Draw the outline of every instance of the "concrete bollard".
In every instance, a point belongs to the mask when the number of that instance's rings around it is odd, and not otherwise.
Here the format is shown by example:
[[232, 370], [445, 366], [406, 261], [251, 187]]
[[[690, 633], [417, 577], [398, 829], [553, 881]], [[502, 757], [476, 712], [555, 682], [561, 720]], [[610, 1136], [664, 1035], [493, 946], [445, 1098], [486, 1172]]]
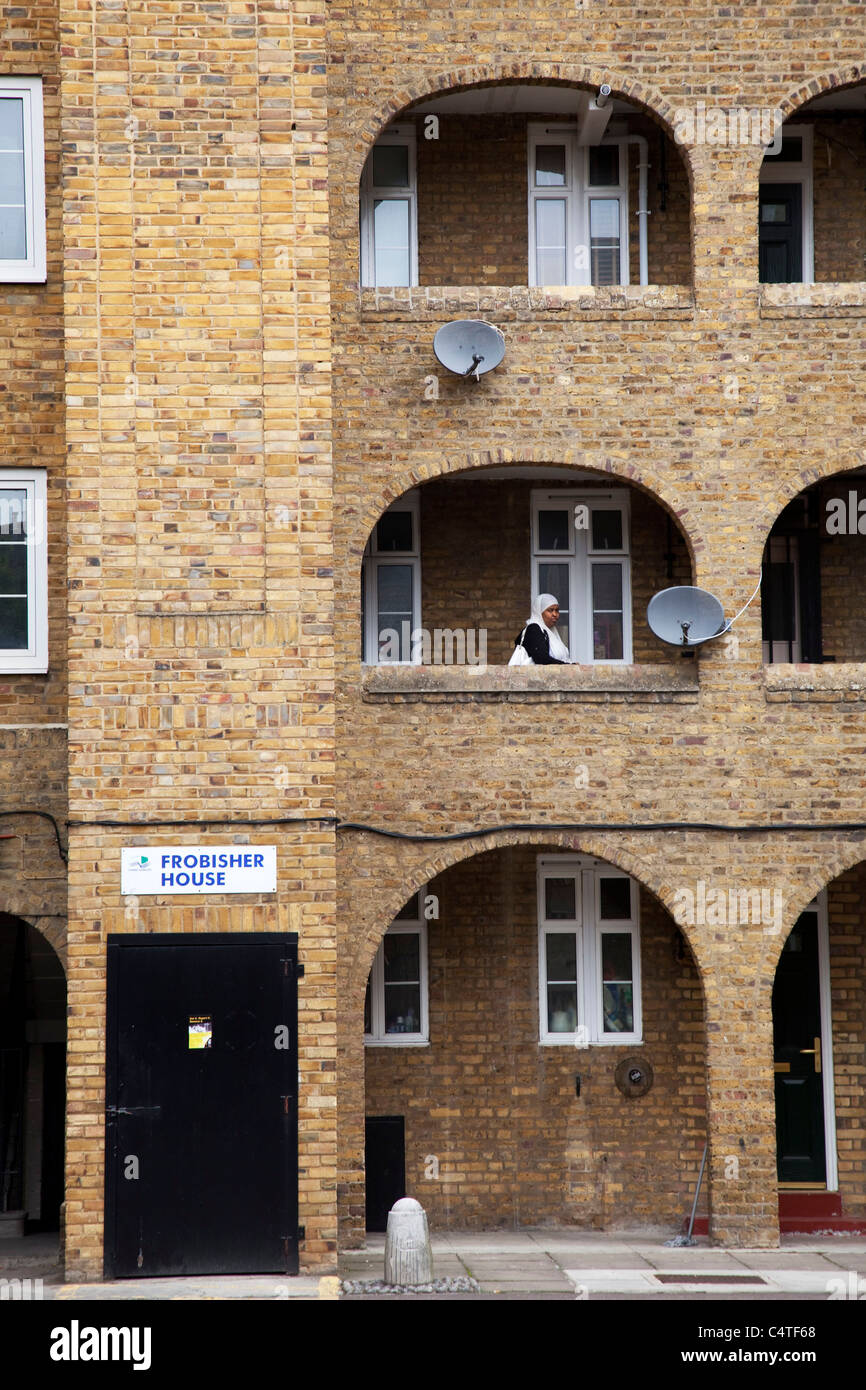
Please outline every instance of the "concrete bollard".
[[384, 1278], [386, 1284], [409, 1286], [431, 1283], [433, 1278], [432, 1255], [426, 1214], [418, 1201], [407, 1197], [397, 1201], [389, 1213], [387, 1225]]

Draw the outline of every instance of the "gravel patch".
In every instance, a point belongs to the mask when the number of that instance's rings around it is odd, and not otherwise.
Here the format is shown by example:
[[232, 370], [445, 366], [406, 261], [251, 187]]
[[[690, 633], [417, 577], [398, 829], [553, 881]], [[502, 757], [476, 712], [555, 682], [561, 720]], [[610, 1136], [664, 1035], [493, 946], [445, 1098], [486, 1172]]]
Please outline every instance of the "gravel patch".
[[398, 1295], [440, 1293], [475, 1293], [481, 1291], [481, 1286], [477, 1280], [468, 1276], [460, 1276], [436, 1279], [428, 1283], [416, 1285], [396, 1285], [386, 1284], [382, 1279], [362, 1279], [342, 1280], [341, 1285], [341, 1292], [348, 1295], [355, 1294]]

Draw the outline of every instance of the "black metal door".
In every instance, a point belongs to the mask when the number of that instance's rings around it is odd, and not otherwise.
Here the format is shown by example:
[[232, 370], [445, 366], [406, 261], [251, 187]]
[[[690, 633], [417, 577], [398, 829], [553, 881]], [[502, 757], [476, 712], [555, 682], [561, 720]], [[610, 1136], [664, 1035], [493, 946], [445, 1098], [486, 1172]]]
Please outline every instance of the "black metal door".
[[764, 283], [789, 283], [802, 281], [803, 246], [802, 241], [802, 184], [761, 183], [759, 193], [759, 248], [760, 280]]
[[230, 1273], [297, 1272], [297, 935], [255, 934], [229, 937], [213, 934], [108, 937], [106, 1271], [115, 1277]]
[[773, 1007], [778, 1177], [783, 1182], [823, 1183], [826, 1177], [820, 1013], [818, 934], [817, 914], [812, 910], [802, 914], [787, 940], [778, 965], [773, 993]]
[[405, 1179], [405, 1140], [403, 1115], [402, 1116], [368, 1117], [366, 1121], [365, 1163], [366, 1185], [366, 1227], [369, 1231], [386, 1232], [388, 1213], [396, 1201], [406, 1196]]

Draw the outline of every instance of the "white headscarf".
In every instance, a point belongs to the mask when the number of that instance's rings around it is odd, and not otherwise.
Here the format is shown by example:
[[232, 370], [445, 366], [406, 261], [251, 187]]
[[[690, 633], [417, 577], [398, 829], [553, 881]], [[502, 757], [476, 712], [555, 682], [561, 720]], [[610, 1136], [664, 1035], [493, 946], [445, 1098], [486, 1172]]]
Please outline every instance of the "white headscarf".
[[570, 654], [567, 647], [560, 637], [556, 628], [549, 628], [542, 617], [543, 612], [550, 607], [558, 604], [557, 598], [549, 593], [542, 593], [533, 600], [531, 613], [526, 625], [535, 624], [548, 636], [550, 656], [562, 661], [570, 663]]

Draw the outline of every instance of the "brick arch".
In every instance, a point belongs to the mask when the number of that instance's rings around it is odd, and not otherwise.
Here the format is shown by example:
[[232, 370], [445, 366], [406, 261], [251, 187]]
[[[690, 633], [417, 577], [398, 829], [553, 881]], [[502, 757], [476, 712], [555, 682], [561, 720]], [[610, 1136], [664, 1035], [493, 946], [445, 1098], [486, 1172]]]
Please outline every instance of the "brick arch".
[[776, 487], [770, 499], [756, 515], [753, 530], [756, 546], [761, 546], [756, 563], [760, 565], [760, 558], [772, 527], [786, 506], [809, 487], [816, 483], [836, 477], [843, 478], [847, 473], [863, 467], [866, 462], [866, 451], [849, 462], [847, 467], [840, 468], [837, 461], [828, 459], [816, 460]]
[[22, 915], [21, 920], [25, 921], [43, 936], [58, 957], [65, 976], [68, 976], [67, 951], [67, 924], [64, 918], [53, 916], [26, 916]]
[[866, 82], [866, 61], [857, 63], [848, 63], [841, 67], [812, 77], [779, 101], [779, 109], [787, 119], [809, 101], [838, 89]]
[[791, 896], [785, 904], [785, 921], [778, 937], [768, 938], [766, 957], [767, 963], [774, 977], [781, 953], [788, 936], [802, 913], [822, 889], [828, 888], [838, 877], [866, 860], [866, 831], [863, 831], [860, 844], [835, 847], [827, 862], [811, 872], [795, 894]]
[[65, 977], [68, 973], [67, 962], [67, 923], [64, 917], [35, 915], [12, 911], [8, 912], [0, 909], [0, 914], [26, 924], [40, 934], [49, 944], [58, 958]]
[[[593, 856], [623, 870], [657, 899], [673, 919], [674, 889], [659, 881], [657, 867], [652, 860], [629, 849], [622, 849], [595, 832], [582, 834], [565, 831], [510, 829], [491, 833], [468, 840], [450, 841], [431, 847], [429, 857], [423, 859], [410, 871], [400, 888], [378, 900], [374, 920], [365, 922], [363, 933], [356, 945], [354, 958], [348, 966], [348, 1009], [361, 1008], [368, 977], [377, 950], [389, 926], [404, 903], [432, 879], [453, 866], [492, 850], [530, 845], [545, 846]], [[674, 923], [687, 939], [704, 993], [705, 979], [697, 942], [691, 928]]]
[[[369, 151], [384, 128], [409, 104], [435, 95], [468, 87], [530, 81], [576, 87], [597, 87], [606, 82], [612, 87], [612, 95], [628, 100], [658, 119], [673, 139], [676, 107], [655, 88], [600, 64], [581, 65], [567, 62], [515, 60], [494, 65], [481, 65], [422, 75], [414, 82], [397, 90], [359, 125], [359, 141], [354, 148], [349, 170], [359, 180]], [[691, 184], [691, 159], [686, 148], [679, 145]]]
[[372, 529], [387, 507], [410, 489], [437, 478], [460, 473], [468, 474], [489, 467], [534, 465], [578, 468], [595, 472], [634, 486], [648, 495], [666, 511], [677, 526], [686, 543], [693, 572], [697, 569], [697, 561], [707, 550], [706, 539], [696, 527], [688, 502], [678, 496], [670, 496], [669, 482], [662, 474], [633, 463], [619, 463], [612, 458], [586, 454], [577, 450], [557, 450], [553, 457], [549, 448], [500, 448], [460, 455], [443, 456], [434, 462], [408, 464], [391, 476], [381, 490], [365, 494], [364, 505], [356, 514], [359, 532], [349, 550], [360, 559]]

